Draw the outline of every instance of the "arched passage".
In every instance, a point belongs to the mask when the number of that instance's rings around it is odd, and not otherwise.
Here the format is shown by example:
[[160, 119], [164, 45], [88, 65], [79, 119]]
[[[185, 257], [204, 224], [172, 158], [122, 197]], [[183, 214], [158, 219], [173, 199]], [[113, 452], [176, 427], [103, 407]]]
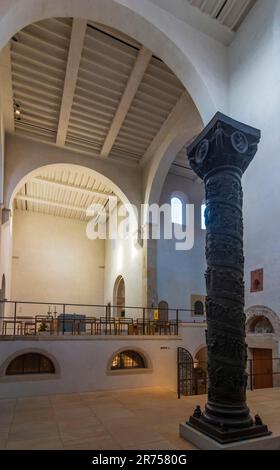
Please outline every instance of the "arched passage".
[[[135, 296], [134, 281], [141, 296], [142, 290], [142, 272], [139, 266], [142, 253], [134, 238], [135, 228], [137, 221], [133, 206], [124, 192], [113, 182], [96, 171], [76, 165], [56, 164], [39, 168], [28, 174], [14, 187], [9, 206], [13, 209], [14, 231], [14, 252], [16, 256], [13, 265], [13, 297], [23, 301], [47, 302], [51, 304], [62, 301], [71, 303], [91, 305], [103, 305], [105, 294], [110, 291], [110, 300], [112, 295], [111, 280], [114, 270], [119, 269], [120, 250], [128, 255], [131, 264], [136, 263], [132, 279], [128, 277], [128, 288]], [[122, 210], [122, 216], [128, 221], [129, 231], [124, 234], [120, 229], [120, 221], [124, 219], [118, 216], [118, 209], [122, 209], [124, 205], [128, 208], [126, 213]], [[118, 301], [120, 317], [125, 302], [120, 300], [122, 292], [119, 285]], [[80, 307], [76, 313], [83, 315], [91, 315], [91, 311]], [[104, 209], [105, 220], [100, 216], [99, 205]], [[50, 311], [60, 313], [52, 304]], [[47, 309], [42, 306], [39, 313], [46, 313]], [[100, 307], [97, 313], [104, 315]], [[124, 263], [124, 271], [129, 263]]]
[[[137, 207], [138, 200], [132, 199], [123, 191], [116, 180], [112, 179], [105, 175], [103, 173], [91, 168], [91, 166], [82, 166], [77, 163], [73, 163], [70, 155], [69, 159], [61, 163], [52, 164], [48, 163], [39, 167], [35, 160], [27, 162], [27, 160], [20, 166], [16, 166], [13, 173], [13, 178], [10, 179], [10, 183], [8, 188], [6, 188], [6, 207], [12, 209], [14, 198], [21, 187], [25, 185], [27, 181], [46, 171], [53, 169], [62, 170], [67, 168], [76, 171], [82, 171], [86, 169], [89, 175], [91, 175], [99, 180], [103, 184], [110, 187], [114, 193], [126, 207], [131, 216], [131, 221], [133, 225], [133, 229], [136, 230], [138, 221], [137, 220], [136, 213], [133, 204]], [[45, 157], [45, 161], [49, 162], [52, 157], [49, 153]], [[62, 161], [58, 152], [58, 161]], [[73, 156], [78, 161], [77, 154]]]
[[166, 177], [174, 158], [186, 143], [194, 138], [203, 128], [203, 118], [191, 97], [186, 93], [182, 98], [170, 121], [166, 127], [164, 136], [163, 134], [154, 152], [153, 157], [147, 165], [144, 172], [145, 196], [145, 202], [148, 204], [158, 203], [160, 198], [161, 191]]
[[4, 275], [3, 273], [2, 278], [0, 293], [0, 325], [1, 325], [4, 315], [5, 308], [4, 307], [4, 303], [1, 303], [5, 300], [6, 296], [6, 286], [5, 273]]
[[204, 346], [197, 351], [195, 355], [194, 372], [195, 380], [196, 394], [205, 394], [207, 391], [207, 365], [208, 355], [207, 348], [208, 347]]
[[114, 291], [113, 295], [114, 301], [114, 307], [115, 313], [117, 317], [124, 317], [125, 315], [125, 282], [123, 277], [119, 275], [115, 282], [114, 287]]

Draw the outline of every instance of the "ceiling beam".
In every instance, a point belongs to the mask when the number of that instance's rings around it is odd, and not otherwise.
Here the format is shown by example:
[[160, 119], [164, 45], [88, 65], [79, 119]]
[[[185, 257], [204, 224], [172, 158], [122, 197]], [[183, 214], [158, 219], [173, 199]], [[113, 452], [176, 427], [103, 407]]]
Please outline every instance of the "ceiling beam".
[[84, 40], [86, 32], [87, 22], [85, 19], [78, 18], [74, 18], [72, 28], [67, 64], [65, 76], [63, 93], [62, 97], [60, 113], [58, 125], [56, 141], [57, 145], [63, 146], [65, 143], [72, 105], [78, 74], [79, 67], [81, 58]]
[[108, 193], [96, 190], [94, 190], [86, 189], [71, 185], [64, 183], [62, 183], [45, 179], [40, 177], [34, 177], [29, 180], [29, 181], [35, 183], [41, 184], [54, 187], [58, 189], [60, 189], [67, 190], [86, 195], [90, 196], [94, 196], [100, 198], [108, 199], [110, 198], [114, 198], [117, 196], [114, 194]]
[[152, 54], [149, 50], [144, 47], [142, 47], [139, 52], [133, 68], [129, 77], [126, 87], [119, 104], [115, 115], [112, 122], [108, 133], [105, 139], [101, 152], [101, 157], [108, 157], [112, 148], [123, 123], [126, 117], [132, 102], [136, 94], [152, 56]]
[[189, 97], [186, 91], [184, 91], [166, 119], [160, 129], [147, 149], [144, 155], [141, 160], [140, 165], [144, 166], [151, 160], [158, 149], [166, 137], [170, 132], [178, 123], [178, 119], [181, 120], [185, 114], [186, 124], [187, 124], [188, 113], [189, 109]]
[[78, 212], [86, 213], [87, 209], [88, 208], [83, 208], [76, 206], [71, 205], [58, 202], [50, 201], [43, 199], [33, 197], [25, 195], [16, 195], [16, 200], [26, 201], [28, 202], [46, 205], [63, 209], [79, 211]]
[[10, 42], [0, 51], [0, 82], [1, 104], [3, 109], [4, 125], [5, 131], [10, 132], [14, 132], [14, 112], [13, 93], [12, 82], [11, 63]]

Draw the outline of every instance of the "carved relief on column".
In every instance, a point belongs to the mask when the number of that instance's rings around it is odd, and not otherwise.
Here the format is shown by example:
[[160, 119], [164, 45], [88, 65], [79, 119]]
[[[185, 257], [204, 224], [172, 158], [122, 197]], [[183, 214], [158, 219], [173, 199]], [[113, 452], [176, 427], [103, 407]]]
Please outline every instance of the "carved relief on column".
[[189, 162], [196, 174], [204, 180], [206, 196], [205, 220], [206, 224], [206, 251], [207, 269], [205, 274], [207, 293], [206, 307], [207, 319], [208, 380], [208, 400], [204, 412], [199, 415], [197, 411], [190, 419], [190, 425], [211, 436], [220, 442], [230, 442], [235, 440], [268, 435], [267, 426], [254, 424], [246, 404], [246, 394], [247, 376], [246, 372], [247, 348], [245, 341], [244, 286], [243, 227], [242, 209], [243, 197], [241, 178], [255, 155], [261, 132], [218, 113], [188, 149]]

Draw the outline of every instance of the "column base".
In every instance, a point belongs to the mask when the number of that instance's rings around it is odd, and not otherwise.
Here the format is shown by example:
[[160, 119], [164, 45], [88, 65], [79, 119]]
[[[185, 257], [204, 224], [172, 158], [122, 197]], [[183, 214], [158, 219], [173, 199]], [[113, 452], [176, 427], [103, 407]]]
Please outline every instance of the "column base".
[[206, 422], [201, 418], [191, 416], [189, 422], [186, 423], [186, 425], [193, 428], [197, 430], [221, 444], [227, 444], [261, 437], [270, 436], [271, 434], [266, 425], [263, 424], [259, 425], [253, 424], [248, 427], [239, 429], [233, 428], [224, 428], [212, 425]]
[[180, 437], [191, 443], [199, 449], [202, 450], [280, 450], [280, 435], [268, 435], [261, 437], [222, 444], [205, 434], [188, 424], [190, 423], [183, 424], [183, 422], [180, 426]]

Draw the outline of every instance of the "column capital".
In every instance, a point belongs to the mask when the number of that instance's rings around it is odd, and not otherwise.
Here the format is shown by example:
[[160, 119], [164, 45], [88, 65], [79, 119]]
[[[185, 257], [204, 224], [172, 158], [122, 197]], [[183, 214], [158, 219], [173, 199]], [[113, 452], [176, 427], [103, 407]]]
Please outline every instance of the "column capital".
[[256, 154], [261, 135], [260, 130], [246, 125], [227, 116], [218, 111], [207, 126], [187, 148], [187, 153], [191, 167], [198, 176], [203, 179], [210, 172], [228, 167], [233, 167], [240, 170], [241, 174], [244, 173]]

